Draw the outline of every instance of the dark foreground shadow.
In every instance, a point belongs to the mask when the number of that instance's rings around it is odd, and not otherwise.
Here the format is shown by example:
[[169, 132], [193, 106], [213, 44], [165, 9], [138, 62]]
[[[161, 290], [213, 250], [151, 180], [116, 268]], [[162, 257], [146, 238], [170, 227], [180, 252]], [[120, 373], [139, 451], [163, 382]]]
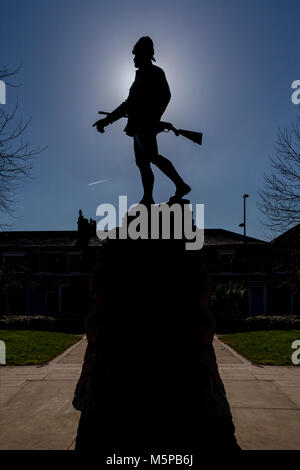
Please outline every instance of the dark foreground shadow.
[[185, 250], [185, 240], [115, 240], [106, 240], [99, 254], [98, 263], [93, 282], [96, 298], [94, 307], [88, 319], [87, 326], [89, 343], [81, 377], [76, 388], [73, 405], [82, 412], [76, 442], [76, 452], [95, 452], [103, 456], [115, 454], [132, 455], [140, 450], [159, 453], [174, 452], [237, 451], [239, 447], [236, 442], [230, 409], [219, 373], [213, 348], [214, 322], [210, 314], [208, 302], [209, 283], [202, 257], [202, 250], [192, 251]]

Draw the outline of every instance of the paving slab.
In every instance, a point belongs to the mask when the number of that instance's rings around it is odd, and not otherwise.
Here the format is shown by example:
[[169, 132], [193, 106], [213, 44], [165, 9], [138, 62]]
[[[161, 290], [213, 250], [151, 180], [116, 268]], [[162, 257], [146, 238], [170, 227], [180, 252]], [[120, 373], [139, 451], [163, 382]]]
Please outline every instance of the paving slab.
[[1, 388], [0, 399], [0, 420], [1, 418], [1, 410], [2, 410], [4, 405], [20, 390], [20, 387], [8, 387], [4, 388]]
[[[224, 383], [224, 384], [231, 381], [252, 381], [254, 382], [256, 380], [254, 376], [242, 376], [232, 375], [228, 376], [226, 375], [224, 376], [221, 372], [220, 374], [221, 378]], [[254, 384], [253, 384], [254, 386], [256, 385]]]
[[218, 364], [221, 365], [226, 364], [235, 365], [235, 364], [239, 365], [243, 364], [248, 363], [248, 361], [219, 340], [215, 337], [214, 343], [214, 347], [215, 353], [218, 359]]
[[297, 386], [300, 387], [300, 382], [299, 378], [298, 380], [291, 378], [284, 379], [286, 380], [280, 379], [281, 380], [276, 379], [275, 382], [278, 387], [293, 387]]
[[68, 448], [75, 437], [78, 423], [79, 413], [72, 408], [71, 400], [76, 384], [76, 380], [46, 380], [44, 381], [28, 381], [9, 401], [7, 405], [0, 412], [1, 423], [6, 423], [0, 427], [0, 449], [11, 450], [58, 450]]
[[293, 401], [297, 406], [300, 410], [300, 387], [291, 386], [289, 387], [280, 387], [280, 389], [285, 395], [289, 397], [289, 399]]
[[227, 380], [223, 383], [227, 392], [227, 396], [231, 407], [240, 408], [273, 409], [277, 408], [290, 409], [298, 409], [294, 402], [289, 399], [275, 384], [270, 381], [261, 380], [255, 381], [255, 385], [251, 380]]
[[232, 407], [232, 413], [237, 432], [238, 442], [242, 449], [247, 450], [300, 450], [300, 410], [274, 409], [236, 408]]
[[70, 364], [68, 365], [77, 364], [75, 365], [80, 364], [82, 363], [87, 344], [86, 339], [84, 339], [72, 347], [67, 351], [53, 361], [52, 360], [52, 364]]
[[268, 381], [272, 381], [274, 382], [278, 380], [278, 378], [281, 378], [281, 375], [275, 374], [273, 374], [267, 373], [263, 375], [261, 374], [257, 374], [255, 371], [253, 374], [255, 379], [260, 380]]

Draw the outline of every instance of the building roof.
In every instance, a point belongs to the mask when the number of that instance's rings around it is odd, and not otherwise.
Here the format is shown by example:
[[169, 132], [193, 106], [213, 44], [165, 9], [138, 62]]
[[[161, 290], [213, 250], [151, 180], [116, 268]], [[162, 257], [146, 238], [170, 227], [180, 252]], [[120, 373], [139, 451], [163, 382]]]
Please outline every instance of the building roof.
[[245, 238], [242, 234], [223, 229], [204, 229], [204, 245], [210, 246], [211, 245], [230, 245], [243, 244], [246, 238], [247, 244], [264, 244], [268, 242], [255, 238], [246, 236]]
[[[76, 247], [79, 241], [78, 230], [69, 231], [57, 230], [55, 231], [14, 231], [0, 232], [0, 248], [35, 247]], [[243, 235], [223, 229], [205, 229], [204, 234], [205, 240], [204, 244], [207, 246], [220, 245], [230, 245], [243, 244], [245, 240]], [[100, 246], [102, 242], [95, 236], [90, 236], [88, 246]], [[263, 244], [267, 242], [251, 237], [246, 237], [247, 244]]]
[[273, 239], [271, 243], [282, 244], [288, 244], [292, 243], [298, 245], [299, 248], [300, 246], [300, 223], [293, 227], [282, 234]]
[[78, 241], [78, 232], [74, 230], [75, 231], [64, 231], [59, 230], [55, 231], [14, 231], [0, 232], [0, 247], [62, 247], [73, 246], [75, 247]]

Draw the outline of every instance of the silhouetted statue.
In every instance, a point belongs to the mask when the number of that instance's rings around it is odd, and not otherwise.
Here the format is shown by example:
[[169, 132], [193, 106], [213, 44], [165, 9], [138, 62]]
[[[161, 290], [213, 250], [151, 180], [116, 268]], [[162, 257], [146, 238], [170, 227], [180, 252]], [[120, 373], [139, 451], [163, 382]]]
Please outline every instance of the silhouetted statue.
[[[213, 346], [214, 320], [209, 311], [209, 282], [203, 261], [202, 249], [191, 251], [185, 250], [186, 240], [176, 236], [175, 215], [170, 221], [170, 237], [164, 238], [161, 224], [156, 238], [113, 237], [103, 240], [98, 250], [97, 261], [92, 283], [95, 302], [85, 324], [88, 343], [81, 375], [74, 394], [73, 406], [81, 412], [75, 447], [76, 452], [95, 452], [99, 458], [118, 453], [122, 455], [144, 455], [136, 451], [164, 454], [183, 451], [202, 453], [208, 449], [211, 453], [240, 450], [234, 435], [235, 430], [225, 390], [219, 373]], [[155, 163], [176, 185], [176, 192], [171, 200], [179, 205], [190, 204], [181, 198], [191, 190], [178, 174], [170, 161], [158, 154], [156, 138], [157, 127], [170, 99], [169, 87], [163, 70], [152, 64], [154, 50], [150, 37], [142, 37], [133, 48], [134, 62], [138, 70], [127, 100], [106, 117], [95, 123], [99, 132], [104, 132], [104, 127], [122, 117], [129, 116], [125, 132], [134, 138], [136, 162], [140, 169], [144, 190], [142, 204], [149, 205], [154, 203], [152, 194], [154, 179], [150, 164]], [[140, 221], [134, 209], [124, 215], [121, 226], [110, 231], [125, 234], [130, 230], [129, 223]], [[156, 224], [151, 219], [147, 231]]]
[[174, 202], [190, 192], [191, 190], [190, 186], [185, 183], [169, 160], [158, 153], [157, 141], [156, 136], [158, 132], [158, 127], [161, 117], [165, 111], [171, 97], [170, 89], [163, 70], [152, 64], [154, 52], [153, 43], [150, 37], [142, 37], [135, 45], [132, 52], [134, 55], [134, 64], [137, 69], [135, 80], [130, 89], [128, 98], [124, 102], [105, 118], [98, 121], [94, 124], [97, 128], [99, 132], [104, 132], [104, 127], [114, 122], [123, 117], [128, 117], [128, 122], [125, 131], [128, 136], [134, 137], [134, 147], [136, 163], [140, 170], [144, 190], [144, 194], [140, 203], [147, 205], [154, 203], [153, 194], [154, 177], [150, 163], [154, 164], [167, 176], [172, 180], [176, 187], [176, 191], [173, 197], [170, 198], [170, 202]]
[[[92, 285], [95, 301], [85, 325], [88, 343], [81, 375], [74, 394], [73, 404], [76, 409], [81, 411], [75, 450], [81, 452], [95, 453], [101, 465], [101, 458], [116, 453], [123, 455], [143, 455], [136, 452], [152, 453], [193, 453], [199, 457], [208, 450], [211, 454], [240, 450], [234, 435], [234, 426], [224, 387], [219, 372], [212, 342], [215, 324], [209, 309], [209, 298], [210, 284], [203, 261], [202, 249], [190, 252], [185, 249], [185, 239], [163, 239], [160, 235], [159, 239], [109, 239], [104, 241], [99, 249]], [[122, 221], [122, 227], [128, 227], [130, 218], [138, 217], [127, 212]]]
[[78, 228], [78, 232], [80, 236], [84, 237], [87, 235], [89, 226], [88, 219], [84, 217], [81, 208], [79, 211], [79, 215], [77, 223]]
[[79, 212], [79, 216], [77, 222], [79, 239], [80, 243], [86, 243], [91, 236], [96, 236], [96, 221], [91, 218], [89, 220], [83, 216], [82, 210], [80, 208]]

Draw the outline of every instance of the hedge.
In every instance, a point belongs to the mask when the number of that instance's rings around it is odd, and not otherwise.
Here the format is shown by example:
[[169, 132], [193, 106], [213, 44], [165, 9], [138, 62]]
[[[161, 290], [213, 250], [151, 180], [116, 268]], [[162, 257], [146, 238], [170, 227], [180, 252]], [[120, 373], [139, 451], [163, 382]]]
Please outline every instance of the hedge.
[[[6, 316], [0, 316], [0, 330], [12, 329], [17, 330], [28, 330], [51, 331], [71, 333], [79, 334], [84, 333], [84, 317], [77, 315], [70, 317], [54, 317], [38, 315], [34, 316], [20, 315], [8, 315]], [[300, 329], [300, 316], [291, 316], [262, 315], [258, 316], [253, 316], [245, 318], [216, 318], [216, 333], [223, 334], [237, 332], [276, 330], [295, 330]]]
[[34, 316], [20, 315], [7, 315], [5, 316], [0, 316], [0, 330], [32, 330], [47, 331], [71, 333], [84, 333], [84, 317], [77, 315], [70, 317], [54, 317], [39, 315]]
[[300, 329], [300, 316], [291, 315], [287, 316], [267, 315], [260, 315], [258, 316], [253, 316], [245, 318], [216, 318], [216, 332], [221, 334], [239, 332], [255, 331], [276, 330], [287, 330]]

